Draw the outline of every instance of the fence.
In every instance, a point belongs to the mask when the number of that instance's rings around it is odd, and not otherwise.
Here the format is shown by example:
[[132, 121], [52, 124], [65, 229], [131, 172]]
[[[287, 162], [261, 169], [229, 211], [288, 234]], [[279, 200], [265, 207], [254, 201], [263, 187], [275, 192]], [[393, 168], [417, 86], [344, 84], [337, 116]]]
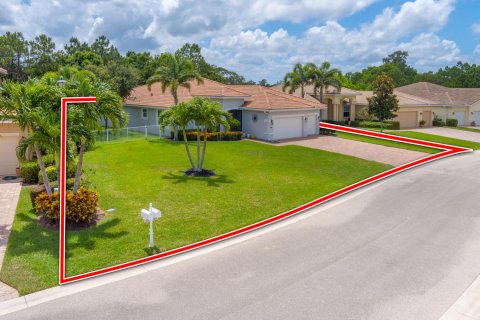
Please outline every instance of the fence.
[[94, 132], [97, 142], [103, 143], [107, 143], [123, 141], [127, 141], [145, 139], [157, 139], [166, 135], [162, 133], [159, 125], [148, 125], [150, 126], [129, 127], [118, 129], [113, 129], [111, 128], [95, 131]]

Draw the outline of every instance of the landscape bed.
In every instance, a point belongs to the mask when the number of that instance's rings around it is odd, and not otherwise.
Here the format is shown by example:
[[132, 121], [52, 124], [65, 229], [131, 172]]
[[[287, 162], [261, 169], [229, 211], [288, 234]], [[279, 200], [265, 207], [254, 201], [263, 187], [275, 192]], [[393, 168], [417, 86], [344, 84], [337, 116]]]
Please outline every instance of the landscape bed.
[[[205, 178], [185, 177], [182, 172], [189, 167], [183, 144], [157, 139], [100, 145], [85, 155], [85, 167], [90, 173], [93, 186], [100, 194], [100, 207], [105, 210], [114, 208], [98, 225], [84, 231], [67, 231], [67, 275], [71, 276], [143, 257], [161, 251], [165, 251], [221, 234], [275, 215], [391, 168], [387, 165], [338, 154], [296, 146], [274, 146], [247, 141], [209, 143], [205, 167], [215, 171], [216, 176]], [[22, 295], [58, 284], [58, 232], [45, 229], [38, 224], [29, 199], [29, 188], [23, 188], [0, 277], [3, 282], [17, 288]], [[140, 217], [140, 210], [147, 207], [150, 201], [163, 212], [162, 218], [154, 223], [156, 250], [148, 249], [148, 226]]]

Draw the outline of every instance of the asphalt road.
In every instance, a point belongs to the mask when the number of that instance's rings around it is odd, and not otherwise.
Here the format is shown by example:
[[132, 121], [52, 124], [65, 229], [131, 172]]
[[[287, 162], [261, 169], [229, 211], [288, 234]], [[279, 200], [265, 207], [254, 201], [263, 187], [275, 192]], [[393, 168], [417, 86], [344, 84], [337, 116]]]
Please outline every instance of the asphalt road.
[[264, 319], [422, 319], [438, 319], [455, 301], [480, 273], [480, 152], [438, 161], [390, 178], [370, 190], [301, 221], [232, 246], [160, 269], [105, 285], [45, 303], [5, 316], [6, 319]]

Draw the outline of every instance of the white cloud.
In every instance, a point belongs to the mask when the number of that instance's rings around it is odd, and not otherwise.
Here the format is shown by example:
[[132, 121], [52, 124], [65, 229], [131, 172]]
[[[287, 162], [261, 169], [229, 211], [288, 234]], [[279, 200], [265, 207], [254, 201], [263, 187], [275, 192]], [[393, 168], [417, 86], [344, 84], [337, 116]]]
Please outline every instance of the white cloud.
[[476, 23], [471, 26], [473, 27], [471, 27], [473, 32], [476, 33], [480, 33], [480, 23]]
[[[133, 50], [140, 51], [149, 50], [155, 53], [174, 50], [186, 42], [209, 43], [203, 50], [208, 61], [234, 70], [255, 81], [265, 77], [271, 81], [278, 80], [296, 62], [313, 61], [319, 63], [327, 59], [344, 70], [349, 71], [380, 63], [382, 57], [400, 48], [408, 49], [412, 60], [420, 69], [440, 66], [459, 57], [460, 53], [455, 43], [438, 37], [434, 33], [446, 25], [450, 14], [454, 8], [455, 0], [412, 0], [404, 3], [397, 8], [386, 8], [370, 22], [349, 30], [337, 22], [342, 18], [359, 12], [379, 0], [301, 0], [294, 2], [287, 0], [181, 0], [85, 0], [81, 1], [73, 0], [52, 1], [32, 0], [30, 5], [22, 5], [19, 0], [2, 0], [2, 9], [0, 13], [0, 33], [7, 31], [22, 31], [29, 40], [40, 33], [47, 33], [61, 46], [73, 35], [84, 41], [92, 41], [103, 33], [122, 51]], [[269, 34], [259, 28], [268, 21], [280, 21], [317, 23], [298, 36], [293, 36], [281, 28]]]
[[461, 53], [459, 48], [454, 41], [442, 39], [432, 33], [423, 33], [416, 36], [408, 43], [401, 43], [398, 47], [398, 49], [408, 51], [411, 59], [414, 61], [414, 65], [420, 69], [432, 69], [439, 66], [443, 66], [455, 63], [461, 60]]

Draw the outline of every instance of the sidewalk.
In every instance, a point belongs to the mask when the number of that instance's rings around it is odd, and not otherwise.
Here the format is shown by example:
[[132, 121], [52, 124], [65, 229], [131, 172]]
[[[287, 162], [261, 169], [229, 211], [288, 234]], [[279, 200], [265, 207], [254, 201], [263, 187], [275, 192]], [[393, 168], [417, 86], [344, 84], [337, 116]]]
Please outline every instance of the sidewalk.
[[[18, 181], [13, 183], [4, 183], [0, 184], [0, 269], [3, 262], [7, 244], [17, 205], [21, 189], [21, 185]], [[18, 292], [14, 289], [0, 281], [0, 301], [3, 301], [18, 297]]]
[[480, 275], [449, 309], [439, 320], [480, 320]]

